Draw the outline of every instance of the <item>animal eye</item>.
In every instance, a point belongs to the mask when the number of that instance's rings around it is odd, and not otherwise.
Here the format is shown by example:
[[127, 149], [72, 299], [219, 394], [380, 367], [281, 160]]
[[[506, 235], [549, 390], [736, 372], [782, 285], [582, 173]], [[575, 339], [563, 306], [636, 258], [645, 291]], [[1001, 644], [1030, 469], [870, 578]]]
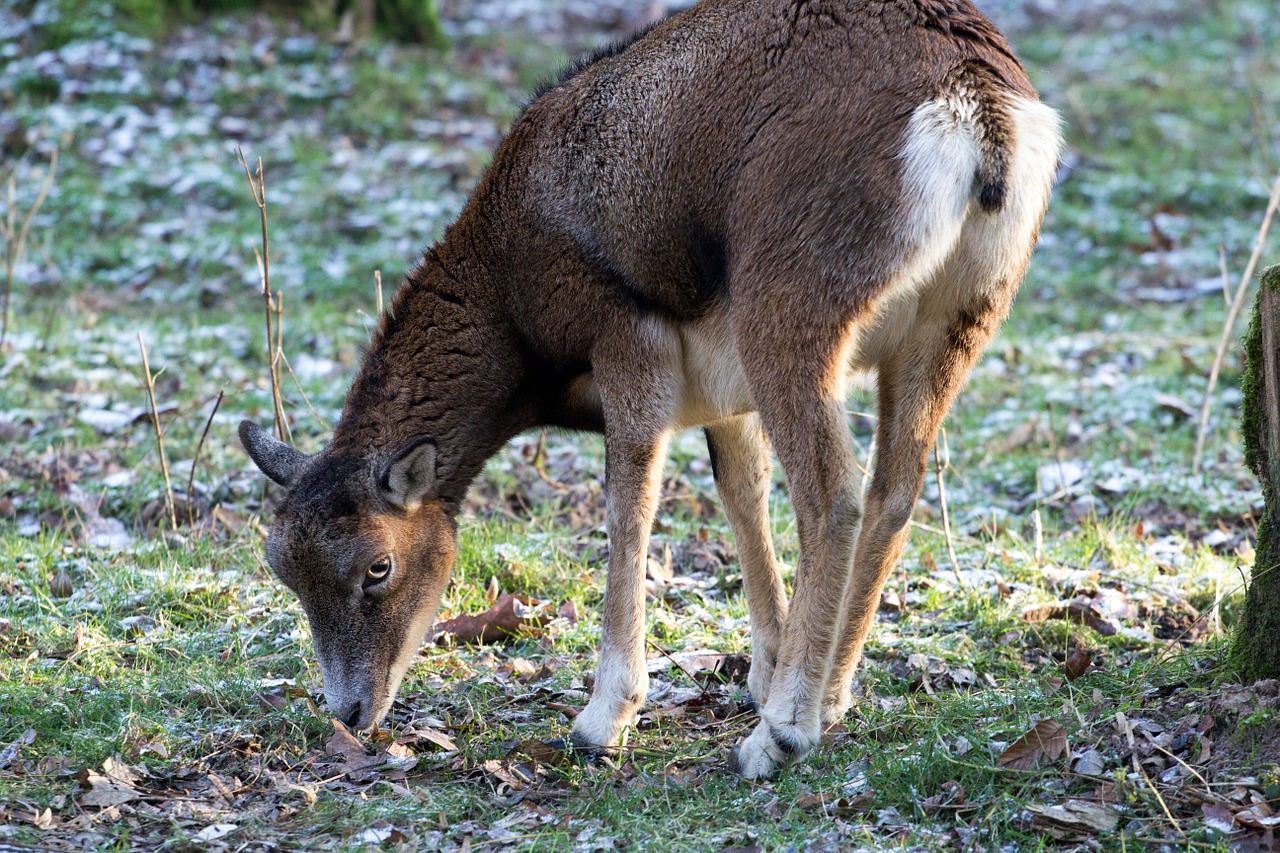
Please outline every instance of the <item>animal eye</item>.
[[364, 579], [363, 586], [366, 590], [380, 583], [388, 577], [392, 570], [393, 562], [391, 557], [387, 556], [375, 562], [368, 568]]

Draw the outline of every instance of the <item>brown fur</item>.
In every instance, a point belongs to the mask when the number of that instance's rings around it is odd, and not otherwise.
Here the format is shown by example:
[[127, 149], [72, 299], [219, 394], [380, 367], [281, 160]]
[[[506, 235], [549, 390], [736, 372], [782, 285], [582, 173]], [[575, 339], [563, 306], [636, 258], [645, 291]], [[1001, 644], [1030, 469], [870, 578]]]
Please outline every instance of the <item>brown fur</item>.
[[[377, 722], [404, 672], [395, 666], [435, 612], [452, 560], [453, 516], [484, 462], [513, 436], [538, 424], [604, 431], [606, 439], [610, 549], [599, 676], [594, 697], [575, 723], [574, 743], [595, 748], [615, 745], [644, 696], [644, 560], [669, 438], [674, 429], [706, 423], [719, 486], [742, 554], [756, 653], [750, 680], [763, 720], [735, 760], [746, 776], [762, 776], [813, 748], [821, 723], [839, 720], [882, 583], [901, 551], [934, 433], [971, 368], [1007, 311], [1035, 238], [1056, 156], [1056, 127], [1000, 33], [965, 0], [707, 0], [564, 77], [529, 104], [502, 144], [466, 208], [399, 290], [372, 341], [329, 447], [313, 458], [294, 457], [253, 426], [241, 432], [259, 467], [292, 489], [278, 512], [270, 548], [272, 568], [300, 595], [316, 636], [333, 713], [360, 727]], [[879, 370], [878, 461], [864, 511], [843, 410], [850, 370]], [[789, 608], [767, 533], [770, 442], [786, 471], [802, 547]], [[391, 577], [368, 588], [365, 569], [387, 553], [396, 556]]]

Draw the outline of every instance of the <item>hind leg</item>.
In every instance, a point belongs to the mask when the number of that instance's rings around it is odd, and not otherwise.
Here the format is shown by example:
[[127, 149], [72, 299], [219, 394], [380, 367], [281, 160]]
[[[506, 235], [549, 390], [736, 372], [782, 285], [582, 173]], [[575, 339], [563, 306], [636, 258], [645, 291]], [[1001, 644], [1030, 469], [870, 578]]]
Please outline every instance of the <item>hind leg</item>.
[[740, 556], [751, 624], [752, 659], [748, 679], [749, 692], [758, 706], [764, 704], [768, 697], [787, 612], [787, 598], [775, 557], [769, 529], [768, 504], [771, 468], [768, 442], [758, 416], [753, 414], [727, 420], [708, 426], [705, 431], [717, 488], [729, 519]]
[[[800, 538], [800, 554], [794, 592], [767, 701], [760, 708], [760, 724], [735, 752], [732, 763], [747, 778], [762, 778], [808, 753], [820, 739], [821, 708], [862, 509], [853, 448], [845, 418], [844, 402], [848, 355], [856, 334], [852, 324], [802, 317], [795, 328], [772, 307], [764, 307], [739, 326], [739, 351], [747, 381], [786, 474]], [[739, 306], [734, 310], [749, 311], [751, 306]]]
[[918, 314], [908, 335], [879, 365], [876, 468], [866, 498], [866, 514], [858, 542], [823, 711], [824, 725], [839, 723], [850, 705], [852, 675], [877, 612], [881, 588], [905, 547], [910, 519], [920, 491], [927, 462], [940, 426], [975, 363], [1002, 322], [1025, 271], [1034, 234], [1017, 215], [981, 216], [967, 223], [956, 251], [920, 294]]
[[853, 570], [845, 595], [841, 626], [833, 655], [831, 675], [823, 705], [823, 725], [828, 726], [841, 721], [850, 705], [852, 675], [877, 612], [881, 588], [900, 557], [907, 538], [909, 521], [920, 491], [929, 454], [942, 421], [979, 353], [984, 349], [1003, 313], [995, 316], [988, 303], [982, 302], [965, 310], [958, 310], [945, 320], [920, 322], [900, 350], [880, 366], [876, 466], [866, 498], [866, 512], [857, 544]]

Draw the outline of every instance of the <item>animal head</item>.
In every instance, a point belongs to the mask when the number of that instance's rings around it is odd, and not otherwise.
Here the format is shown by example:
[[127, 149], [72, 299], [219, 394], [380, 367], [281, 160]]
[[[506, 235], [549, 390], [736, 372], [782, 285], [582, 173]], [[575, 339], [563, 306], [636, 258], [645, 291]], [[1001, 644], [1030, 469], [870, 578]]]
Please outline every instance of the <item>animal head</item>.
[[456, 534], [454, 520], [442, 501], [434, 497], [436, 450], [433, 440], [422, 436], [386, 456], [332, 446], [311, 457], [270, 435], [251, 421], [243, 421], [239, 429], [242, 444], [262, 472], [289, 491], [278, 507], [268, 540], [268, 560], [274, 574], [297, 595], [308, 618], [324, 681], [324, 687], [331, 713], [354, 730], [370, 728], [385, 716], [424, 636], [431, 627], [454, 561]]

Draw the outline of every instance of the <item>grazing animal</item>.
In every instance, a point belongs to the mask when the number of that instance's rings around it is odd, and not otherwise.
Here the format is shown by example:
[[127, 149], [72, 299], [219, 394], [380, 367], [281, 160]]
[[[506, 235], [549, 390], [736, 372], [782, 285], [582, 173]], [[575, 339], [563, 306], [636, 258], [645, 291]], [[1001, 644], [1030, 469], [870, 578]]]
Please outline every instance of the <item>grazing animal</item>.
[[[938, 425], [1010, 306], [1036, 241], [1060, 151], [1059, 118], [1041, 102], [1002, 34], [966, 0], [705, 0], [571, 70], [533, 99], [515, 121], [460, 216], [411, 271], [379, 323], [328, 447], [308, 457], [245, 421], [242, 442], [263, 473], [286, 488], [267, 543], [272, 570], [298, 595], [311, 625], [331, 713], [354, 729], [370, 728], [384, 716], [435, 615], [453, 563], [458, 507], [485, 462], [516, 434], [541, 425], [604, 432], [609, 540], [602, 637], [594, 693], [573, 724], [570, 742], [585, 751], [615, 747], [646, 696], [644, 617], [646, 552], [670, 438], [677, 429], [704, 427], [718, 488], [741, 555], [754, 647], [748, 682], [760, 723], [732, 754], [730, 764], [748, 778], [765, 777], [809, 752], [851, 704], [851, 682], [887, 576], [900, 555]], [[877, 460], [869, 490], [861, 492], [844, 406], [850, 374], [875, 370], [878, 377]], [[801, 550], [789, 604], [768, 532], [771, 445], [784, 468]]]

